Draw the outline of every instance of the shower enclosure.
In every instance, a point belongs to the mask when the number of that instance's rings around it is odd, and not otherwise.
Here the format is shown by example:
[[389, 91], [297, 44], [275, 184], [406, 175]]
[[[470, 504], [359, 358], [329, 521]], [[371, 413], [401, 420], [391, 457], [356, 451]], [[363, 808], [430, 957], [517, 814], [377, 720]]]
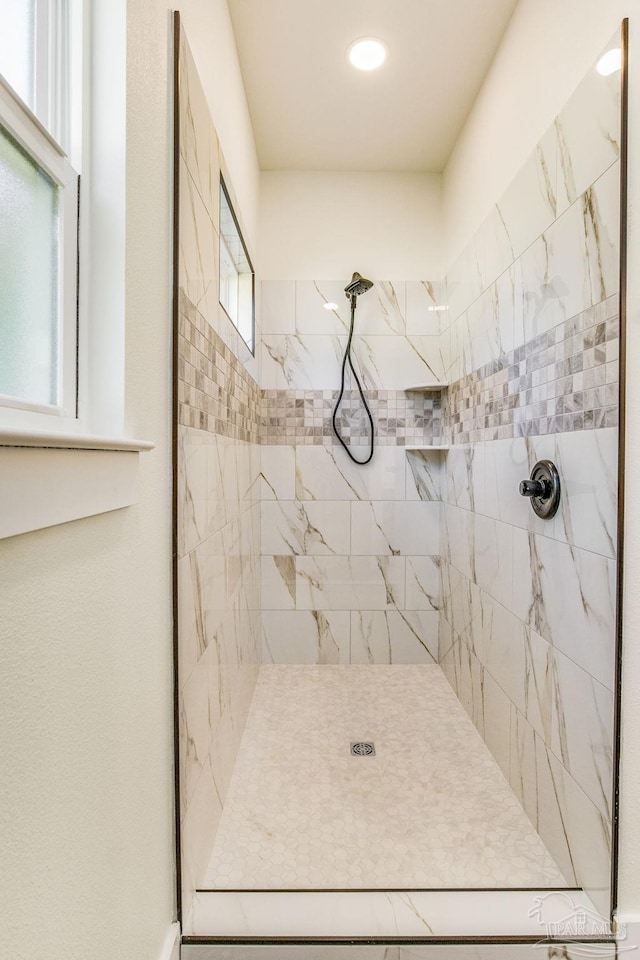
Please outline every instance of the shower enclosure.
[[[250, 246], [187, 39], [176, 21], [176, 312], [175, 353], [178, 808], [183, 935], [194, 957], [243, 957], [240, 945], [299, 939], [300, 947], [273, 946], [273, 956], [302, 956], [305, 942], [348, 942], [355, 956], [370, 949], [356, 944], [413, 942], [398, 957], [505, 958], [500, 938], [511, 938], [509, 958], [533, 957], [532, 944], [548, 936], [559, 943], [583, 936], [601, 940], [599, 956], [616, 956], [608, 924], [615, 901], [615, 808], [617, 675], [619, 345], [625, 332], [619, 297], [624, 146], [621, 74], [590, 71], [443, 278], [422, 281], [377, 279], [358, 305], [353, 359], [375, 424], [376, 450], [366, 466], [351, 462], [330, 429], [349, 323], [348, 277], [312, 280], [259, 277], [260, 257]], [[254, 355], [219, 302], [219, 186], [221, 175], [258, 276]], [[519, 489], [539, 460], [555, 464], [561, 487], [559, 510], [542, 519]], [[340, 433], [359, 459], [368, 454], [368, 425], [359, 393], [348, 386], [339, 412]], [[602, 52], [621, 45], [616, 35]]]

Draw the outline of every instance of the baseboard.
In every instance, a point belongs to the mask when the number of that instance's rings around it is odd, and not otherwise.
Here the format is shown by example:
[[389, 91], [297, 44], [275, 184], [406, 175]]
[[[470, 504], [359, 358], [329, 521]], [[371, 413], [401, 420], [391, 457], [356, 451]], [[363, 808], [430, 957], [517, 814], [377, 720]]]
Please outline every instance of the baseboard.
[[172, 924], [167, 932], [163, 945], [158, 955], [158, 960], [180, 960], [180, 924], [176, 922]]

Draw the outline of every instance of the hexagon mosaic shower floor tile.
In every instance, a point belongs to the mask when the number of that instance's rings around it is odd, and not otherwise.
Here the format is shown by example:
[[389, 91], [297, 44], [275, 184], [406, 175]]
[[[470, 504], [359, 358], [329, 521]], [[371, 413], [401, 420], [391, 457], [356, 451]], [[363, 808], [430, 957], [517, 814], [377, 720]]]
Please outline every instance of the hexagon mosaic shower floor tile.
[[[268, 665], [262, 667], [204, 884], [208, 889], [477, 888], [567, 886], [561, 874], [438, 666], [310, 666]], [[376, 755], [351, 755], [353, 741], [374, 742]]]

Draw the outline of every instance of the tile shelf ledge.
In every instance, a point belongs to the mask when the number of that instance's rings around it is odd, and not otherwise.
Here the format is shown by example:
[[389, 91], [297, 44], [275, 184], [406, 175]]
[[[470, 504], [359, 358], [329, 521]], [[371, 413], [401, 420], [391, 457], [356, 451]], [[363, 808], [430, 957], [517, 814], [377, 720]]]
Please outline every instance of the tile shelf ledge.
[[76, 434], [39, 432], [8, 428], [0, 428], [0, 446], [10, 447], [70, 449], [133, 452], [143, 452], [151, 450], [156, 446], [153, 442], [119, 437], [105, 437], [88, 434]]
[[405, 452], [445, 452], [450, 449], [450, 445], [438, 445], [432, 444], [430, 445], [411, 445], [405, 446]]
[[420, 384], [407, 386], [403, 388], [405, 392], [434, 392], [443, 390], [449, 387], [449, 382], [435, 382], [428, 384]]

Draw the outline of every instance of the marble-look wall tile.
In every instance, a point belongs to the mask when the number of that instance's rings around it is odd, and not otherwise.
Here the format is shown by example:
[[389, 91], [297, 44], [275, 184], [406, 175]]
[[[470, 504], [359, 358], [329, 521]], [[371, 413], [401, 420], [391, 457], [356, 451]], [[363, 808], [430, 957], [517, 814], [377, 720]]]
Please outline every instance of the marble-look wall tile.
[[260, 445], [261, 473], [260, 496], [261, 500], [294, 500], [296, 493], [295, 446], [291, 445]]
[[535, 804], [538, 831], [548, 847], [558, 852], [555, 858], [570, 883], [573, 875], [603, 915], [607, 915], [609, 910], [609, 897], [611, 842], [610, 825], [550, 751], [545, 748], [539, 738], [535, 737], [536, 780], [531, 784], [532, 794], [528, 800], [528, 805]]
[[405, 472], [406, 476], [406, 500], [415, 500], [440, 501], [442, 497], [441, 485], [444, 471], [442, 454], [435, 451], [407, 451]]
[[[620, 156], [621, 97], [620, 75], [617, 71], [604, 78], [594, 67], [589, 71], [555, 121], [559, 151], [558, 182], [558, 209], [559, 213], [572, 203]], [[620, 43], [619, 34], [614, 36], [605, 51]]]
[[515, 260], [521, 256], [529, 245], [548, 229], [558, 215], [557, 202], [557, 130], [552, 126], [538, 144], [534, 152], [525, 163], [498, 202], [492, 215], [488, 220], [484, 232], [487, 242], [487, 257], [490, 265], [487, 274], [487, 282], [492, 282]]
[[484, 685], [484, 670], [481, 664], [464, 642], [456, 637], [452, 637], [452, 643], [441, 653], [440, 665], [462, 705], [482, 736], [484, 729], [482, 698], [482, 692]]
[[471, 649], [451, 632], [445, 621], [440, 633], [440, 662], [445, 673], [468, 713], [492, 750], [510, 784], [569, 883], [583, 883], [605, 915], [608, 909], [610, 830], [609, 822], [563, 764], [528, 722]]
[[[359, 297], [357, 302], [356, 317], [357, 330], [359, 334], [367, 336], [376, 335], [391, 336], [395, 339], [403, 337], [408, 333], [406, 318], [406, 284], [403, 282], [382, 280], [374, 282], [374, 286], [366, 294]], [[384, 384], [384, 388], [388, 388], [388, 384]]]
[[[295, 285], [295, 333], [310, 335], [348, 335], [350, 319], [350, 303], [344, 292], [346, 281], [333, 280], [296, 280]], [[362, 330], [360, 322], [360, 306], [362, 298], [358, 301], [357, 316], [358, 330]], [[326, 304], [336, 304], [331, 310], [326, 308]]]
[[403, 607], [405, 591], [405, 561], [403, 557], [384, 556], [374, 557], [345, 556], [339, 557], [318, 557], [304, 556], [295, 558], [296, 580], [296, 601], [298, 609], [319, 610], [385, 610]]
[[182, 41], [180, 48], [179, 80], [181, 103], [181, 121], [180, 154], [209, 215], [216, 229], [218, 229], [218, 144], [216, 132], [213, 126], [203, 89], [199, 79], [188, 43]]
[[[296, 498], [303, 500], [404, 500], [406, 487], [405, 452], [401, 447], [380, 447], [375, 452], [373, 461], [365, 466], [354, 465], [340, 447], [297, 446], [296, 451]], [[360, 457], [366, 450], [355, 448], [354, 453]]]
[[[491, 578], [478, 586], [478, 568], [461, 551], [463, 572], [447, 562], [446, 555], [456, 557], [454, 516], [471, 517], [475, 540], [475, 521], [487, 519], [452, 506], [445, 506], [443, 512], [454, 532], [453, 545], [443, 542], [444, 559], [441, 563], [443, 588], [439, 654], [441, 665], [569, 882], [586, 883], [603, 904], [606, 897], [612, 786], [613, 698], [610, 683], [613, 649], [613, 561], [562, 542], [506, 524], [497, 525], [513, 532], [514, 552], [534, 550], [536, 577], [514, 562], [513, 600], [505, 605], [490, 594], [498, 593]], [[588, 830], [597, 831], [593, 864], [589, 859]], [[458, 536], [469, 536], [467, 520]], [[523, 592], [529, 599], [520, 607]]]
[[186, 556], [178, 560], [177, 570], [178, 576], [178, 615], [179, 649], [179, 675], [182, 683], [186, 680], [206, 650], [207, 641], [202, 598], [202, 572], [199, 565], [199, 558], [194, 550]]
[[475, 582], [473, 538], [474, 530], [474, 513], [446, 504], [442, 511], [442, 530], [441, 541], [443, 558], [466, 578]]
[[[617, 455], [619, 153], [620, 75], [604, 78], [592, 70], [450, 269], [444, 282], [448, 311], [441, 328], [441, 352], [450, 386], [443, 398], [442, 437], [453, 444], [441, 466], [442, 519], [439, 660], [450, 681], [569, 882], [585, 885], [604, 913], [608, 908], [612, 774]], [[560, 511], [550, 522], [538, 519], [517, 488], [539, 458], [557, 463], [563, 488]]]
[[468, 514], [468, 522], [471, 532], [467, 538], [471, 551], [472, 570], [475, 581], [483, 591], [505, 606], [511, 606], [513, 585], [512, 578], [512, 527], [477, 514]]
[[438, 648], [438, 613], [433, 611], [403, 611], [393, 610], [385, 611], [377, 610], [373, 611], [355, 610], [351, 612], [351, 633], [350, 662], [360, 664], [400, 664], [433, 663], [437, 662]]
[[504, 298], [512, 295], [513, 285], [508, 283], [508, 275], [507, 282], [493, 283], [471, 304], [466, 313], [470, 348], [466, 373], [484, 366], [505, 354], [513, 343], [513, 311], [512, 302]]
[[[264, 334], [262, 341], [262, 386], [268, 390], [294, 389], [317, 390], [334, 390], [339, 388], [341, 368], [348, 330], [344, 333], [321, 333], [323, 326], [313, 333], [279, 334]], [[384, 390], [400, 390], [409, 385], [442, 381], [443, 367], [440, 352], [439, 335], [428, 336], [415, 334], [410, 336], [365, 334], [358, 329], [352, 348], [354, 365], [365, 389]], [[334, 315], [325, 311], [328, 316]]]
[[483, 727], [482, 736], [501, 769], [502, 773], [509, 782], [512, 772], [511, 766], [510, 735], [512, 714], [514, 710], [512, 702], [489, 672], [485, 669], [483, 677]]
[[[350, 301], [345, 294], [346, 279], [338, 281], [302, 280], [296, 282], [296, 332], [300, 334], [316, 334], [321, 333], [348, 334], [350, 322]], [[355, 318], [357, 334], [396, 336], [403, 336], [407, 333], [405, 316], [406, 308], [406, 286], [404, 282], [394, 282], [378, 280], [366, 294], [358, 297]], [[325, 309], [325, 304], [336, 303], [336, 308], [331, 310]]]
[[344, 664], [350, 662], [350, 613], [346, 611], [316, 610], [264, 610], [263, 615], [263, 662], [285, 664]]
[[207, 762], [197, 783], [189, 804], [181, 817], [182, 886], [185, 906], [188, 912], [190, 907], [194, 890], [199, 885], [209, 852], [212, 848], [222, 811], [222, 802], [217, 790], [210, 762]]
[[[195, 668], [182, 688], [180, 711], [180, 735], [183, 748], [180, 769], [180, 795], [182, 810], [186, 810], [204, 766], [208, 761], [209, 750], [214, 728], [209, 724], [210, 690], [209, 683], [210, 679], [207, 658], [203, 657], [201, 661]], [[219, 713], [214, 722], [219, 721]]]
[[179, 171], [180, 179], [180, 213], [179, 236], [180, 264], [180, 283], [189, 299], [201, 313], [207, 317], [213, 317], [218, 308], [218, 275], [219, 245], [218, 236], [210, 216], [191, 176], [181, 158]]
[[439, 611], [441, 607], [441, 559], [439, 555], [427, 556], [406, 556], [406, 577], [405, 610], [410, 611]]
[[481, 592], [477, 585], [443, 557], [441, 563], [442, 590], [441, 595], [441, 608], [445, 617], [452, 627], [455, 635], [462, 638], [472, 649], [482, 644], [484, 628]]
[[[218, 258], [219, 174], [224, 161], [184, 33], [180, 45], [179, 279], [180, 289], [178, 376], [178, 627], [179, 635], [181, 832], [183, 904], [188, 917], [193, 891], [200, 884], [214, 838], [257, 677], [261, 654], [260, 452], [259, 447], [260, 408], [259, 365], [218, 303]], [[231, 176], [226, 172], [227, 185], [232, 189]]]
[[474, 300], [481, 294], [483, 289], [484, 257], [482, 239], [478, 232], [471, 239], [466, 247], [459, 255], [447, 271], [446, 281], [447, 289], [447, 302], [449, 306], [449, 316], [452, 322], [459, 318]]
[[406, 286], [406, 333], [411, 334], [434, 336], [439, 335], [441, 328], [441, 317], [447, 314], [444, 286], [441, 281], [407, 281]]
[[[539, 448], [537, 444], [538, 438], [520, 438], [500, 440], [481, 445], [483, 450], [483, 466], [482, 475], [478, 477], [477, 495], [480, 508], [485, 515], [527, 530], [534, 514], [528, 501], [519, 495], [519, 482], [529, 477], [531, 469], [536, 461]], [[549, 522], [544, 528], [549, 536]], [[549, 459], [555, 459], [549, 452]], [[585, 437], [587, 433], [582, 433], [580, 437]]]
[[434, 501], [358, 501], [350, 504], [351, 540], [351, 554], [356, 555], [388, 555], [395, 556], [414, 554], [438, 555], [440, 550], [440, 504]]
[[611, 820], [612, 812], [614, 699], [612, 693], [568, 658], [556, 651], [552, 653], [554, 695], [552, 718], [552, 735], [551, 750], [607, 821]]
[[[520, 438], [476, 445], [484, 450], [483, 470], [476, 487], [476, 507], [479, 512], [517, 527], [613, 558], [615, 551], [617, 489], [617, 429], [610, 428], [591, 431], [582, 431], [551, 436]], [[559, 511], [555, 518], [544, 520], [536, 517], [527, 500], [519, 495], [519, 481], [529, 476], [534, 464], [540, 459], [549, 459], [556, 463], [560, 473], [562, 493]]]
[[555, 448], [552, 458], [557, 466], [563, 482], [563, 493], [559, 512], [554, 519], [554, 537], [578, 547], [614, 559], [616, 552], [617, 524], [617, 483], [618, 433], [616, 429], [611, 428], [585, 432], [560, 434], [555, 439]]
[[523, 309], [525, 342], [578, 314], [616, 292], [618, 287], [619, 175], [618, 164], [614, 165], [556, 220], [548, 230], [526, 250], [521, 258], [521, 288], [518, 292]]
[[482, 444], [456, 444], [447, 451], [443, 464], [441, 488], [442, 492], [442, 499], [448, 503], [465, 509], [474, 511], [480, 509], [479, 494], [482, 489], [482, 476], [484, 468], [484, 457], [486, 446]]
[[375, 389], [402, 389], [408, 385], [433, 383], [442, 381], [444, 374], [442, 359], [440, 352], [439, 336], [409, 335], [405, 337], [393, 336], [366, 336], [359, 336], [354, 352], [356, 368], [360, 374], [364, 388]]
[[284, 555], [288, 554], [313, 556], [330, 555], [346, 555], [350, 553], [350, 504], [345, 501], [268, 501], [262, 505], [262, 552], [266, 555]]
[[179, 514], [178, 531], [179, 535], [178, 546], [178, 556], [183, 557], [206, 536], [208, 525], [208, 460], [209, 456], [208, 445], [208, 435], [204, 432], [179, 427], [178, 434], [178, 503]]
[[254, 496], [255, 472], [252, 462], [252, 445], [217, 435], [208, 434], [206, 479], [207, 483], [207, 534], [213, 534], [238, 517], [250, 504]]
[[295, 558], [292, 554], [262, 557], [262, 576], [261, 583], [263, 611], [272, 610], [294, 610], [296, 606], [296, 583]]
[[262, 377], [262, 387], [267, 390], [282, 389], [338, 389], [340, 382], [340, 370], [342, 358], [346, 344], [346, 336], [336, 336], [327, 334], [303, 335], [264, 334], [261, 347]]
[[613, 689], [615, 621], [615, 563], [611, 560], [557, 541], [513, 528], [513, 609], [517, 616], [593, 676], [608, 689]]

